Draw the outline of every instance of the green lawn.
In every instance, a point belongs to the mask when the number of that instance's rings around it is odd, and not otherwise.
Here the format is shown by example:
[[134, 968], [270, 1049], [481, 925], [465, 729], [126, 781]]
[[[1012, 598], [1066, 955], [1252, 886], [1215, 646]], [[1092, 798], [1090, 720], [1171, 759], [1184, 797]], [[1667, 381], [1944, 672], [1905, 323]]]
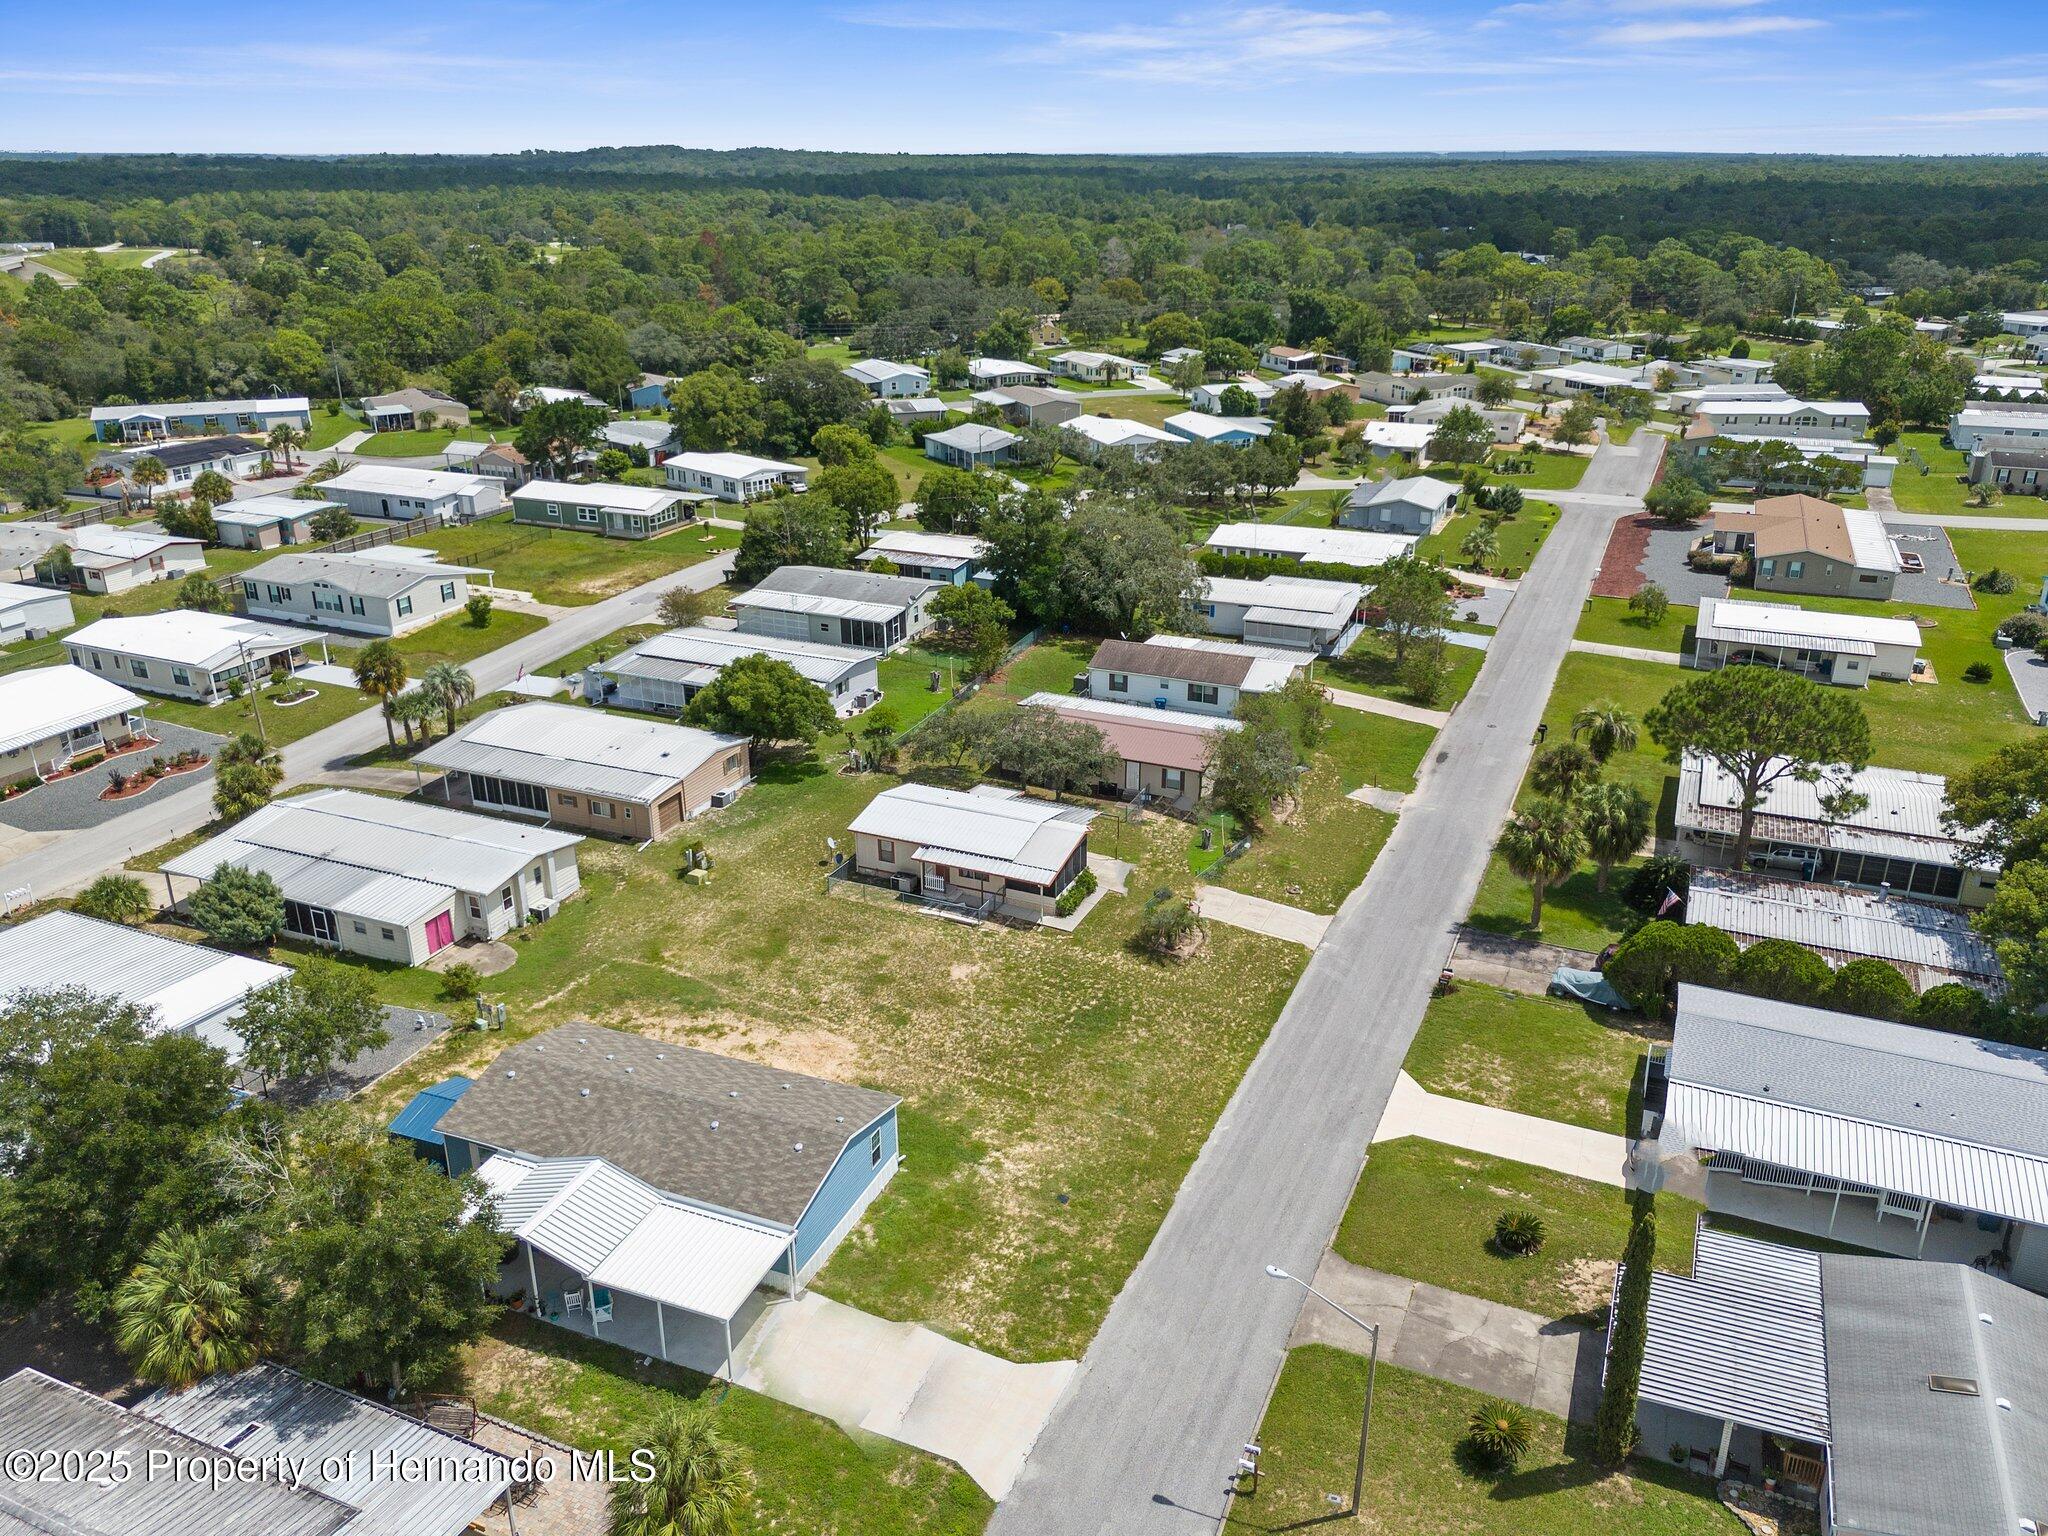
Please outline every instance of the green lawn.
[[416, 677], [438, 662], [464, 663], [545, 627], [547, 621], [539, 615], [494, 606], [483, 626], [473, 625], [466, 613], [456, 613], [393, 641], [396, 649], [406, 657], [408, 668]]
[[[679, 883], [674, 842], [645, 849], [591, 839], [580, 847], [583, 893], [513, 941], [517, 962], [487, 988], [510, 1012], [509, 1038], [588, 1019], [899, 1093], [907, 1163], [818, 1279], [824, 1293], [885, 1317], [921, 1322], [1017, 1360], [1077, 1357], [1154, 1235], [1182, 1179], [1307, 961], [1299, 947], [1216, 926], [1203, 953], [1185, 965], [1161, 965], [1132, 952], [1141, 901], [1111, 897], [1072, 935], [937, 923], [906, 907], [825, 892], [824, 847], [895, 777], [842, 774], [830, 758], [763, 756], [757, 783], [733, 806], [692, 825], [717, 860], [717, 878], [701, 889]], [[464, 1033], [440, 1041], [363, 1098], [360, 1113], [386, 1119], [418, 1088], [456, 1071], [479, 1071], [507, 1041]], [[1121, 829], [1122, 857], [1137, 864], [1133, 892], [1171, 883], [1187, 890], [1186, 827], [1165, 817]], [[429, 972], [366, 967], [383, 998], [402, 1007], [434, 1005], [441, 983]]]
[[[1381, 632], [1367, 630], [1347, 653], [1322, 663], [1317, 677], [1329, 687], [1407, 702], [1415, 702], [1399, 679], [1392, 640]], [[1485, 653], [1462, 645], [1446, 645], [1445, 651], [1448, 673], [1441, 696], [1429, 707], [1448, 710], [1467, 694], [1483, 664]]]
[[257, 729], [255, 715], [260, 714], [263, 732], [272, 748], [284, 746], [368, 708], [373, 703], [353, 688], [326, 684], [314, 685], [318, 698], [291, 705], [279, 705], [271, 691], [210, 707], [196, 702], [147, 696], [145, 714], [151, 718], [229, 736]]
[[1526, 490], [1559, 490], [1575, 488], [1583, 477], [1591, 458], [1571, 453], [1522, 450], [1522, 457], [1533, 457], [1533, 467], [1529, 473], [1510, 475], [1500, 469], [1500, 463], [1513, 455], [1507, 450], [1496, 449], [1487, 469], [1493, 479], [1518, 486]]
[[[1554, 1318], [1600, 1314], [1610, 1301], [1614, 1270], [1627, 1238], [1632, 1213], [1624, 1190], [1408, 1136], [1375, 1145], [1335, 1238], [1334, 1251], [1349, 1261]], [[1658, 1197], [1658, 1269], [1689, 1273], [1697, 1204], [1668, 1195]], [[1496, 1219], [1506, 1211], [1532, 1211], [1544, 1221], [1548, 1236], [1538, 1253], [1512, 1257], [1496, 1249], [1492, 1240]]]
[[812, 359], [830, 362], [836, 366], [844, 367], [860, 359], [847, 343], [839, 341], [822, 341], [809, 344], [805, 354]]
[[1162, 425], [1166, 418], [1189, 409], [1186, 397], [1176, 394], [1160, 394], [1147, 393], [1116, 395], [1089, 399], [1087, 413], [1137, 421], [1156, 426]]
[[964, 1536], [983, 1530], [993, 1506], [964, 1472], [951, 1463], [875, 1435], [850, 1435], [826, 1419], [678, 1367], [638, 1360], [621, 1350], [509, 1312], [489, 1337], [465, 1353], [457, 1383], [483, 1410], [585, 1450], [613, 1452], [623, 1460], [640, 1442], [639, 1429], [660, 1406], [678, 1399], [707, 1405], [721, 1432], [742, 1450], [751, 1476], [751, 1500], [736, 1529], [744, 1533], [859, 1532], [867, 1536]]
[[328, 412], [323, 409], [312, 412], [310, 429], [303, 447], [307, 450], [325, 449], [347, 436], [366, 429], [362, 421], [344, 412]]
[[548, 662], [542, 669], [549, 676], [570, 677], [579, 673], [592, 662], [614, 656], [633, 645], [663, 631], [664, 627], [657, 622], [624, 627]]
[[1625, 598], [1593, 597], [1588, 600], [1574, 635], [1578, 639], [1620, 646], [1676, 652], [1683, 651], [1686, 632], [1696, 623], [1697, 609], [1689, 606], [1671, 605], [1660, 623], [1652, 625], [1630, 612]]
[[[181, 579], [148, 583], [116, 594], [100, 596], [79, 592], [69, 594], [77, 628], [101, 618], [157, 612], [175, 607]], [[0, 647], [0, 673], [60, 662], [65, 656], [63, 633]], [[232, 575], [274, 557], [277, 552], [210, 548], [204, 552], [206, 574], [216, 577]]]
[[83, 278], [91, 265], [98, 265], [115, 269], [141, 268], [147, 258], [158, 255], [165, 247], [124, 247], [111, 252], [98, 252], [88, 248], [61, 248], [48, 252], [33, 253], [31, 260], [35, 263], [77, 278]]
[[1495, 1473], [1472, 1464], [1458, 1452], [1467, 1422], [1483, 1395], [1381, 1362], [1376, 1371], [1362, 1518], [1330, 1505], [1327, 1494], [1348, 1504], [1358, 1451], [1359, 1416], [1368, 1375], [1366, 1359], [1324, 1345], [1309, 1345], [1289, 1351], [1256, 1438], [1262, 1449], [1257, 1493], [1241, 1492], [1232, 1502], [1226, 1528], [1250, 1532], [1327, 1530], [1385, 1536], [1742, 1536], [1745, 1527], [1713, 1497], [1713, 1484], [1651, 1459], [1635, 1459], [1622, 1473], [1605, 1473], [1589, 1465], [1590, 1430], [1534, 1411], [1535, 1442], [1514, 1473]]
[[[1900, 510], [1919, 513], [1958, 515], [1970, 510], [1965, 503], [1969, 488], [1961, 479], [1967, 468], [1967, 455], [1944, 444], [1941, 432], [1903, 432], [1891, 451], [1899, 460], [1892, 486], [1893, 498]], [[1912, 459], [1915, 451], [1930, 471], [1923, 475]], [[1997, 515], [2005, 515], [2006, 508], [2000, 507]]]
[[877, 459], [891, 474], [897, 485], [899, 502], [915, 501], [918, 487], [924, 474], [933, 467], [933, 462], [915, 447], [897, 445], [878, 451]]
[[353, 451], [361, 455], [385, 457], [419, 457], [439, 454], [458, 434], [452, 429], [438, 428], [430, 430], [390, 431], [374, 433]]
[[653, 540], [610, 539], [581, 531], [514, 524], [508, 512], [462, 526], [450, 526], [404, 541], [408, 545], [433, 549], [446, 560], [491, 569], [496, 585], [531, 592], [541, 602], [566, 605], [590, 604], [737, 546], [741, 535], [737, 529], [687, 526]]
[[1430, 1092], [1621, 1135], [1627, 1133], [1626, 1105], [1647, 1039], [1615, 1024], [1638, 1021], [1572, 1001], [1530, 996], [1462, 981], [1449, 996], [1432, 999], [1403, 1067]]
[[[952, 693], [947, 679], [958, 680], [959, 658], [913, 646], [884, 655], [878, 666], [878, 680], [884, 699], [874, 708], [886, 708], [892, 716], [899, 734], [945, 705]], [[937, 670], [941, 685], [936, 691], [930, 687], [931, 673]]]
[[39, 437], [45, 437], [64, 446], [81, 447], [94, 441], [92, 425], [89, 417], [78, 417], [49, 422], [30, 423], [25, 430]]
[[[1498, 524], [1496, 531], [1500, 551], [1489, 564], [1492, 572], [1514, 575], [1525, 574], [1560, 515], [1555, 508], [1532, 500], [1515, 516]], [[1417, 551], [1456, 568], [1470, 568], [1461, 551], [1463, 541], [1481, 522], [1480, 513], [1469, 508], [1452, 517], [1441, 530], [1422, 539]]]

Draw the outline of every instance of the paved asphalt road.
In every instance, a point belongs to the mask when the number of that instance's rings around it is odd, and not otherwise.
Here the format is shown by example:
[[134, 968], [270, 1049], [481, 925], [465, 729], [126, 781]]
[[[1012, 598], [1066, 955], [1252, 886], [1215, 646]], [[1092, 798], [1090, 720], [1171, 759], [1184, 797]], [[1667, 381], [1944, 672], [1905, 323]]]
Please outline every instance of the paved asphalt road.
[[1469, 696], [1453, 714], [1370, 877], [1348, 900], [1188, 1176], [1158, 1236], [1118, 1299], [1011, 1494], [997, 1509], [990, 1536], [1180, 1536], [1214, 1529], [1225, 1512], [1225, 1489], [1242, 1445], [1256, 1430], [1303, 1298], [1299, 1290], [1263, 1275], [1267, 1262], [1310, 1276], [1335, 1230], [1457, 924], [1466, 914], [1525, 767], [1532, 737], [1616, 516], [1649, 485], [1663, 440], [1645, 433], [1628, 449], [1605, 448], [1586, 476], [1587, 502], [1569, 504], [1522, 585]]
[[[29, 887], [39, 899], [72, 890], [128, 859], [205, 825], [212, 818], [210, 777], [94, 828], [69, 832], [0, 866], [0, 890]], [[482, 695], [511, 683], [522, 668], [529, 671], [620, 628], [651, 619], [661, 594], [678, 585], [700, 590], [719, 583], [730, 571], [734, 554], [729, 551], [592, 605], [572, 609], [542, 629], [467, 663]], [[282, 754], [287, 783], [316, 779], [382, 742], [385, 732], [379, 712], [367, 709], [286, 747]]]

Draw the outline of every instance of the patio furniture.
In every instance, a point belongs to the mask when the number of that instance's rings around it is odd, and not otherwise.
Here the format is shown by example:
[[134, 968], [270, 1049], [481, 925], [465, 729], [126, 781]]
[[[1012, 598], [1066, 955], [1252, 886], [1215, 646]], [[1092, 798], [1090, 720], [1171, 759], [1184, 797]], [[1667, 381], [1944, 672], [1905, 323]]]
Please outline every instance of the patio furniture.
[[591, 1290], [591, 1313], [594, 1323], [606, 1323], [611, 1321], [613, 1316], [613, 1301], [612, 1294], [606, 1287], [596, 1286]]
[[557, 1321], [562, 1317], [564, 1305], [563, 1293], [557, 1289], [546, 1292], [543, 1304], [543, 1313], [551, 1321]]
[[584, 1310], [585, 1296], [581, 1289], [573, 1289], [565, 1293], [566, 1312], [571, 1316], [580, 1313]]

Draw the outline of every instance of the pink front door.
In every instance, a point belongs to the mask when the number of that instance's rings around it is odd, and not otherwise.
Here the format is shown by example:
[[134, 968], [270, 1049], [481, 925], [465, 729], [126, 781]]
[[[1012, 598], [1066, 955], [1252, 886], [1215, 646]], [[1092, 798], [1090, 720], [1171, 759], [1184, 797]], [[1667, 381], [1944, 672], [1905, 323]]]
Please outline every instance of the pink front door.
[[453, 939], [453, 921], [451, 913], [444, 911], [430, 919], [426, 927], [426, 938], [430, 954], [437, 952], [451, 943]]

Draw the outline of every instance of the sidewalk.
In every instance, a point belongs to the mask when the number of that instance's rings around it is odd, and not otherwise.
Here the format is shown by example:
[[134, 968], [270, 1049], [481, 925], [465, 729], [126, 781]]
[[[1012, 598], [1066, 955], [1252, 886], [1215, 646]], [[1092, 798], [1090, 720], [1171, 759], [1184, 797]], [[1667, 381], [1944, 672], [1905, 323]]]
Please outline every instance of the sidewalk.
[[1651, 648], [1626, 646], [1574, 639], [1570, 644], [1570, 649], [1575, 652], [1643, 661], [1678, 666], [1683, 664], [1682, 654], [1676, 652]]
[[1627, 1186], [1630, 1143], [1626, 1137], [1430, 1093], [1402, 1071], [1372, 1141], [1376, 1143], [1413, 1136], [1619, 1188]]
[[[1327, 1252], [1317, 1266], [1316, 1288], [1379, 1330], [1379, 1356], [1390, 1364], [1578, 1422], [1590, 1422], [1598, 1408], [1604, 1333], [1580, 1323], [1556, 1320], [1450, 1290], [1359, 1266]], [[1312, 1297], [1306, 1297], [1288, 1347], [1317, 1342], [1363, 1356], [1371, 1346], [1370, 1336]]]
[[1203, 917], [1235, 927], [1315, 949], [1321, 942], [1333, 918], [1215, 885], [1197, 884], [1194, 906]]
[[1325, 694], [1330, 702], [1341, 707], [1429, 725], [1440, 728], [1450, 720], [1449, 712], [1431, 709], [1344, 689], [1326, 687]]

